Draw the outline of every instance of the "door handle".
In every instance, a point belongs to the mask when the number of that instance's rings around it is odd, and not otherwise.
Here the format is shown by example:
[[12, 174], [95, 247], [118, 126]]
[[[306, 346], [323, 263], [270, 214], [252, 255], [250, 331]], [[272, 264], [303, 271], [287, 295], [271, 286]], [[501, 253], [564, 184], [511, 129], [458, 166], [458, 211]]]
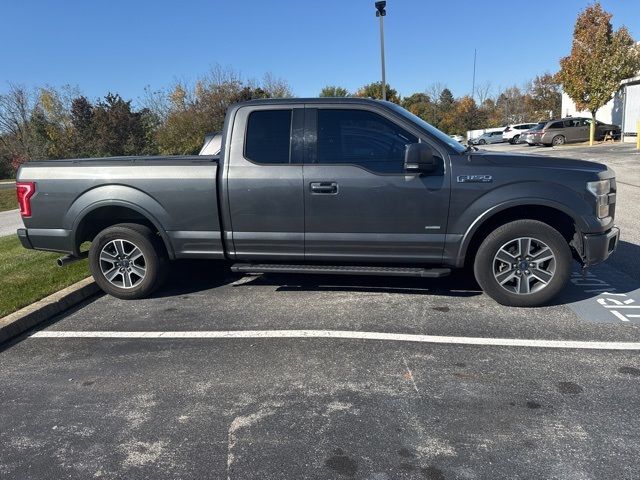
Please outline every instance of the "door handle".
[[313, 194], [338, 194], [338, 184], [335, 182], [310, 182], [310, 189]]

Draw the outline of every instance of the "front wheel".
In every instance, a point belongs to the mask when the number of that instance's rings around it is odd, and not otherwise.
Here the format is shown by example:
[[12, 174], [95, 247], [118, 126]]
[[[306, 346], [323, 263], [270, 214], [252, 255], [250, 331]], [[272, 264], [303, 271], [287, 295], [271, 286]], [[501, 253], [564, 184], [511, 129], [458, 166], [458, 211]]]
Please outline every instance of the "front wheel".
[[489, 234], [479, 248], [474, 263], [474, 271], [476, 279], [483, 290], [498, 303], [509, 306], [526, 307], [534, 307], [546, 304], [564, 288], [570, 276], [572, 257], [567, 241], [557, 230], [545, 223], [534, 220], [518, 220], [504, 225]]
[[155, 234], [148, 228], [142, 225], [134, 224], [119, 224], [102, 230], [93, 240], [89, 252], [89, 264], [91, 272], [96, 282], [104, 292], [121, 299], [134, 299], [143, 298], [151, 294], [161, 284], [164, 277], [166, 266], [166, 258], [163, 247]]
[[487, 142], [483, 139], [479, 140], [477, 143], [480, 145], [485, 145], [486, 143]]

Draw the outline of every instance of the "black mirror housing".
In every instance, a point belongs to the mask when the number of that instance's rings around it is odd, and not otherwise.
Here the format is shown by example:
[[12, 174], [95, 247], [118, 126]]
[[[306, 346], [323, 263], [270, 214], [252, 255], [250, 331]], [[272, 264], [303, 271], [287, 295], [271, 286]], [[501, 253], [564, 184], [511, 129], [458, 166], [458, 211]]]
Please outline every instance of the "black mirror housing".
[[424, 143], [413, 143], [407, 145], [405, 151], [404, 167], [407, 172], [416, 173], [431, 173], [435, 171], [437, 167], [437, 162], [430, 147]]

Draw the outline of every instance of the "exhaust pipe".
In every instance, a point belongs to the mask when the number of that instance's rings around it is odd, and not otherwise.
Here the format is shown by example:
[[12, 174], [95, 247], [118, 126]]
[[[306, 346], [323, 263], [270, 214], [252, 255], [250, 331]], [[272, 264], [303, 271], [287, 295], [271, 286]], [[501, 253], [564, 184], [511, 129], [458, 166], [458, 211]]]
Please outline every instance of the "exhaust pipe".
[[88, 252], [82, 252], [79, 256], [75, 256], [70, 254], [63, 256], [57, 259], [57, 263], [59, 267], [62, 267], [88, 257]]

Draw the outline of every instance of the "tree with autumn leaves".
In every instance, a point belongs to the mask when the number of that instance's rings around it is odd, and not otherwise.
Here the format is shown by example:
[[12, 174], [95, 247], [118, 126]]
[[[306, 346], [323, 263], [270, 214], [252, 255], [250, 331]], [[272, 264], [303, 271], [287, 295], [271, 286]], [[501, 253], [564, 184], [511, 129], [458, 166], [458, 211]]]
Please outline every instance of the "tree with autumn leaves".
[[622, 27], [614, 31], [610, 21], [612, 15], [602, 9], [598, 2], [586, 8], [578, 17], [574, 29], [572, 48], [570, 55], [560, 60], [561, 69], [557, 76], [564, 90], [575, 103], [578, 109], [590, 111], [592, 118], [589, 144], [593, 144], [595, 133], [595, 117], [598, 110], [613, 98], [619, 87], [621, 81], [637, 74], [640, 69], [640, 50], [626, 28]]

